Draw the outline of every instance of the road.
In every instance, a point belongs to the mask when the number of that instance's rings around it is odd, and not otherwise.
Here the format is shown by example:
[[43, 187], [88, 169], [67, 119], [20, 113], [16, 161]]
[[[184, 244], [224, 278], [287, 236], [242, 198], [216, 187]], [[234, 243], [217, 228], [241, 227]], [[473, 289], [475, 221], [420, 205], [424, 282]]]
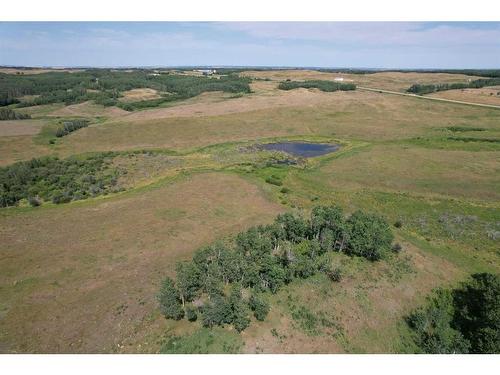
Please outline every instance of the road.
[[500, 106], [494, 105], [476, 103], [460, 101], [448, 99], [438, 98], [419, 95], [387, 90], [372, 88], [357, 86], [356, 89], [375, 92], [390, 94], [403, 96], [407, 96], [422, 99], [438, 101], [445, 102], [460, 104], [486, 108], [500, 109]]

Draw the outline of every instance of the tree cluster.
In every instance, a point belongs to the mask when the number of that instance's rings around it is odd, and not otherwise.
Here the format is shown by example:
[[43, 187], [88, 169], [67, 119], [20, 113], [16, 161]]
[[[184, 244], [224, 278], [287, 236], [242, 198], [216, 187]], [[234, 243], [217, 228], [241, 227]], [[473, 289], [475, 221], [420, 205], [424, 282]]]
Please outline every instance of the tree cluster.
[[[91, 69], [80, 72], [51, 72], [34, 75], [22, 75], [0, 74], [0, 105], [6, 105], [16, 103], [18, 107], [23, 107], [60, 102], [67, 104], [79, 103], [89, 100], [93, 100], [98, 104], [109, 106], [117, 105], [127, 110], [139, 109], [157, 106], [165, 102], [186, 99], [208, 91], [220, 91], [232, 93], [250, 92], [249, 79], [232, 74], [217, 79], [196, 76], [163, 74], [157, 75], [148, 70], [118, 71], [106, 69]], [[158, 99], [141, 101], [132, 103], [124, 103], [117, 101], [122, 92], [137, 88], [149, 88], [168, 93]], [[25, 95], [40, 95], [29, 101], [19, 102], [18, 98]]]
[[63, 203], [108, 193], [115, 190], [119, 171], [111, 167], [111, 154], [103, 153], [83, 158], [72, 157], [61, 160], [55, 157], [46, 157], [15, 163], [9, 166], [0, 168], [0, 207], [15, 206], [22, 199], [26, 199], [34, 206], [39, 205], [41, 201], [51, 201], [55, 203]]
[[356, 85], [352, 83], [341, 83], [332, 81], [322, 80], [310, 80], [308, 81], [287, 81], [281, 82], [278, 86], [279, 89], [284, 90], [290, 90], [298, 88], [316, 88], [320, 90], [326, 92], [345, 91], [356, 90]]
[[0, 120], [16, 120], [29, 119], [32, 117], [28, 114], [22, 114], [14, 111], [8, 108], [0, 108]]
[[55, 133], [56, 137], [62, 137], [82, 128], [87, 127], [89, 124], [88, 120], [73, 120], [71, 121], [64, 121], [61, 127], [58, 128]]
[[500, 276], [488, 273], [473, 274], [470, 280], [463, 283], [459, 288], [450, 290], [446, 289], [438, 289], [429, 300], [426, 306], [420, 308], [410, 315], [407, 320], [409, 325], [413, 332], [415, 343], [424, 353], [500, 353]]
[[480, 79], [467, 83], [461, 83], [439, 84], [415, 84], [408, 88], [407, 92], [422, 95], [431, 93], [436, 92], [456, 89], [479, 88], [490, 86], [495, 86], [500, 85], [500, 78], [492, 78], [490, 79]]
[[[195, 252], [192, 261], [179, 263], [176, 269], [176, 280], [166, 279], [159, 296], [161, 310], [167, 318], [180, 319], [184, 316], [184, 308], [196, 301], [205, 326], [232, 324], [239, 331], [249, 325], [248, 309], [252, 310], [256, 319], [264, 320], [269, 310], [269, 306], [261, 296], [266, 292], [275, 293], [296, 278], [307, 278], [319, 272], [333, 273], [332, 279], [340, 280], [339, 270], [330, 270], [328, 252], [341, 251], [351, 255], [361, 256], [373, 261], [380, 259], [391, 250], [393, 235], [387, 222], [379, 216], [358, 211], [346, 218], [339, 206], [318, 206], [313, 208], [309, 219], [289, 213], [279, 215], [272, 224], [254, 227], [240, 233], [228, 244], [220, 242], [202, 248]], [[241, 288], [252, 290], [250, 299], [242, 300]], [[231, 291], [228, 297], [225, 293], [230, 286]]]

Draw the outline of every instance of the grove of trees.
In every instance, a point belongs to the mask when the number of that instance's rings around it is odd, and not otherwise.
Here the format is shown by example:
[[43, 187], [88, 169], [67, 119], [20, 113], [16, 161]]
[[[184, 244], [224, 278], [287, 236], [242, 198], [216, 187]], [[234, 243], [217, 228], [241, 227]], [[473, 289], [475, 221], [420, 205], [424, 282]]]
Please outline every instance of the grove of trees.
[[408, 88], [407, 92], [421, 95], [435, 92], [442, 91], [457, 89], [476, 88], [480, 88], [488, 86], [495, 86], [500, 85], [500, 78], [493, 78], [489, 79], [478, 79], [468, 83], [461, 83], [439, 84], [415, 84]]
[[11, 109], [7, 108], [0, 108], [0, 120], [14, 120], [29, 119], [32, 117], [28, 114], [23, 114], [16, 112]]
[[356, 90], [356, 85], [352, 83], [341, 83], [332, 81], [324, 80], [310, 80], [308, 81], [287, 81], [281, 82], [278, 86], [279, 89], [284, 90], [290, 90], [298, 88], [316, 88], [320, 90], [325, 92], [344, 91]]
[[413, 333], [415, 343], [425, 353], [435, 353], [439, 354], [452, 353], [489, 353], [496, 354], [500, 353], [500, 276], [489, 273], [472, 274], [471, 279], [462, 283], [457, 289], [438, 289], [428, 300], [426, 305], [418, 309], [406, 319]]
[[56, 137], [62, 137], [69, 134], [70, 133], [82, 128], [87, 127], [89, 124], [88, 120], [73, 120], [69, 121], [65, 121], [61, 124], [63, 125], [57, 129], [55, 133]]
[[57, 204], [104, 194], [113, 191], [117, 182], [118, 170], [110, 167], [112, 153], [102, 153], [83, 158], [73, 157], [61, 160], [55, 157], [45, 157], [16, 163], [0, 168], [0, 207], [14, 206], [22, 199], [27, 199], [32, 206], [37, 206], [43, 201], [51, 201]]
[[[339, 206], [318, 206], [313, 208], [309, 219], [289, 213], [280, 214], [272, 224], [253, 227], [237, 235], [234, 240], [227, 243], [219, 241], [196, 251], [191, 261], [178, 263], [176, 269], [176, 279], [166, 278], [158, 296], [161, 312], [169, 319], [181, 319], [189, 313], [193, 317], [193, 310], [201, 313], [201, 321], [204, 326], [210, 327], [216, 325], [233, 325], [236, 330], [243, 331], [250, 323], [250, 312], [258, 320], [264, 320], [268, 313], [270, 307], [265, 297], [266, 293], [275, 293], [296, 278], [307, 278], [319, 272], [336, 275], [339, 271], [331, 267], [328, 253], [334, 251], [344, 252], [350, 255], [364, 257], [372, 261], [379, 260], [391, 251], [393, 236], [389, 225], [381, 216], [358, 211], [346, 218]], [[250, 296], [244, 297], [243, 289]], [[333, 280], [337, 278], [328, 276]]]
[[[9, 105], [15, 103], [19, 107], [23, 107], [60, 102], [67, 104], [72, 104], [92, 100], [99, 104], [110, 106], [115, 105], [127, 110], [131, 110], [157, 106], [165, 102], [186, 99], [208, 91], [220, 91], [232, 93], [250, 93], [250, 79], [232, 74], [215, 79], [207, 77], [165, 74], [153, 74], [148, 70], [137, 69], [132, 71], [126, 71], [103, 69], [90, 69], [79, 72], [51, 72], [33, 75], [24, 75], [0, 74], [0, 106]], [[117, 100], [123, 91], [130, 90], [135, 88], [150, 88], [165, 93], [160, 99], [147, 100], [131, 103], [123, 103]], [[39, 95], [31, 100], [21, 101], [17, 99], [25, 95]]]

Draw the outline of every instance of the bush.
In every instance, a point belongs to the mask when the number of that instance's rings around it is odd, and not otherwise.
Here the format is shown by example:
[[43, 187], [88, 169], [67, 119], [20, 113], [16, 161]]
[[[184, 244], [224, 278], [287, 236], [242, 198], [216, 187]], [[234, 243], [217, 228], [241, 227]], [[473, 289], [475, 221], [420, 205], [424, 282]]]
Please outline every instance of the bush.
[[29, 204], [33, 207], [37, 207], [41, 205], [41, 204], [40, 200], [36, 197], [29, 197], [28, 200]]
[[194, 307], [190, 307], [190, 306], [185, 309], [187, 319], [192, 322], [196, 321], [198, 317], [197, 314], [196, 310]]
[[165, 317], [170, 319], [179, 320], [184, 317], [184, 311], [181, 304], [180, 295], [178, 291], [175, 287], [174, 281], [170, 278], [167, 277], [163, 282], [158, 297], [161, 312]]
[[273, 185], [280, 186], [283, 184], [279, 177], [273, 175], [268, 177], [264, 180], [268, 183]]
[[335, 268], [327, 270], [326, 273], [329, 279], [334, 282], [340, 282], [342, 279], [342, 272], [340, 268], [339, 267], [335, 267]]
[[256, 319], [260, 321], [264, 321], [268, 314], [270, 309], [270, 307], [268, 303], [260, 297], [255, 294], [252, 294], [249, 301], [249, 306], [250, 308], [253, 312]]
[[403, 224], [401, 220], [397, 220], [394, 224], [394, 227], [399, 228], [400, 228], [404, 225]]
[[395, 253], [400, 253], [402, 250], [403, 249], [401, 244], [397, 243], [395, 243], [392, 247], [392, 251]]

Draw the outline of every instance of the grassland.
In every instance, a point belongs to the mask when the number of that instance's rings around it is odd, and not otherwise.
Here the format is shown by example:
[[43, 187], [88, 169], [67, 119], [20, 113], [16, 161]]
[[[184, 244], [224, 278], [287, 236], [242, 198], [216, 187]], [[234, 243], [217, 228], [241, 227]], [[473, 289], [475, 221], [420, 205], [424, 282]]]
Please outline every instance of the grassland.
[[[0, 352], [91, 352], [150, 353], [161, 352], [329, 353], [348, 352], [415, 352], [402, 317], [421, 304], [434, 287], [454, 284], [476, 271], [499, 272], [500, 209], [499, 200], [499, 151], [500, 111], [363, 91], [325, 93], [314, 89], [277, 90], [278, 82], [285, 80], [333, 79], [340, 75], [358, 85], [401, 91], [416, 83], [461, 82], [469, 76], [434, 73], [383, 73], [352, 75], [303, 71], [257, 71], [242, 74], [273, 81], [256, 81], [251, 84], [252, 92], [237, 97], [219, 93], [204, 94], [168, 106], [131, 113], [90, 103], [28, 107], [34, 119], [0, 123], [0, 165], [44, 155], [66, 156], [103, 151], [122, 151], [113, 164], [128, 171], [119, 181], [125, 192], [59, 205], [47, 204], [37, 208], [17, 207], [0, 210]], [[254, 322], [241, 335], [225, 328], [209, 331], [197, 323], [167, 321], [160, 315], [155, 299], [162, 277], [173, 274], [176, 261], [188, 259], [198, 247], [256, 224], [268, 223], [280, 211], [308, 212], [315, 204], [339, 203], [348, 213], [360, 208], [382, 214], [392, 223], [402, 221], [402, 228], [393, 228], [397, 241], [403, 245], [402, 253], [375, 264], [336, 253], [333, 259], [345, 273], [341, 283], [332, 283], [322, 274], [306, 280], [297, 281], [275, 295], [270, 295], [272, 309], [266, 322]], [[256, 151], [254, 144], [277, 139], [317, 141], [342, 143], [341, 151], [294, 165], [268, 163], [275, 155]], [[89, 118], [93, 124], [49, 144], [54, 126], [61, 120], [81, 117]], [[281, 187], [266, 182], [269, 176], [280, 178]]]

